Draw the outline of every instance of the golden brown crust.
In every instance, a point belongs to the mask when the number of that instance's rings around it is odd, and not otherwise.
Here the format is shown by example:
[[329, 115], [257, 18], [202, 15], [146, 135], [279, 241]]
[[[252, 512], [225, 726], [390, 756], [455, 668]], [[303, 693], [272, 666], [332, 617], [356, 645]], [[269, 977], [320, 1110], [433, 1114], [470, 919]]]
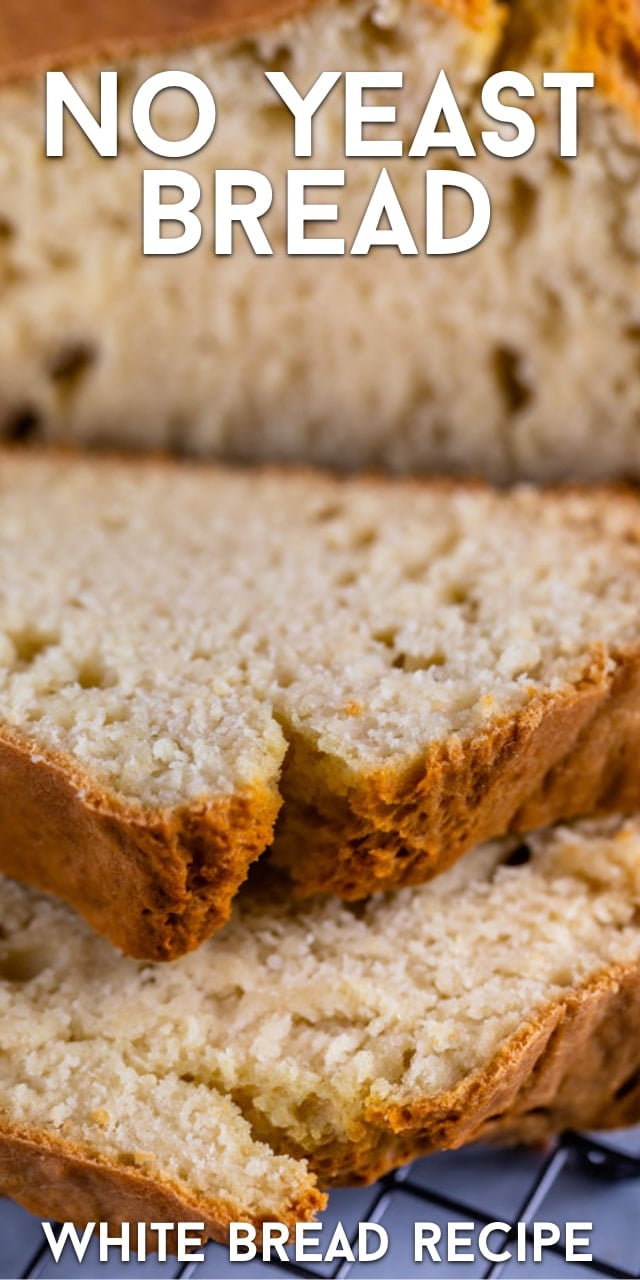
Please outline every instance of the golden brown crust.
[[640, 10], [637, 0], [511, 0], [502, 49], [498, 60], [501, 66], [523, 66], [534, 74], [550, 68], [571, 71], [587, 71], [595, 74], [598, 93], [624, 110], [636, 126], [640, 128]]
[[[617, 654], [613, 671], [607, 654], [596, 649], [581, 684], [534, 696], [525, 708], [501, 719], [470, 740], [434, 744], [410, 769], [380, 771], [362, 779], [337, 780], [327, 763], [305, 741], [293, 735], [281, 784], [285, 802], [276, 833], [274, 861], [289, 872], [300, 896], [330, 891], [350, 900], [387, 888], [421, 883], [444, 870], [473, 846], [511, 831], [522, 832], [574, 817], [616, 812], [633, 813], [640, 803], [640, 649]], [[307, 848], [313, 856], [299, 856]]]
[[180, 809], [152, 812], [126, 803], [102, 788], [70, 760], [44, 752], [6, 728], [0, 726], [0, 870], [69, 901], [94, 928], [131, 956], [152, 960], [170, 960], [196, 947], [228, 919], [232, 899], [252, 863], [269, 843], [279, 803], [276, 794], [257, 784], [253, 791], [186, 805]]
[[[190, 0], [180, 3], [175, 0], [92, 0], [81, 5], [72, 0], [43, 0], [36, 6], [25, 4], [23, 0], [4, 0], [0, 17], [0, 81], [85, 60], [118, 59], [137, 54], [245, 36], [309, 9], [323, 0]], [[480, 27], [494, 11], [494, 0], [420, 0], [452, 13], [470, 25]]]
[[475, 1141], [539, 1143], [568, 1128], [610, 1128], [640, 1121], [640, 963], [603, 970], [580, 989], [548, 1004], [500, 1048], [489, 1065], [463, 1080], [457, 1087], [435, 1096], [370, 1106], [352, 1141], [333, 1143], [314, 1153], [309, 1162], [323, 1186], [370, 1182], [404, 1161], [444, 1149], [457, 1148]]
[[636, 126], [640, 127], [640, 6], [637, 0], [578, 0], [567, 60], [569, 69], [594, 71], [598, 89], [621, 107], [630, 115]]
[[[263, 1218], [252, 1215], [245, 1205], [232, 1203], [229, 1199], [194, 1195], [183, 1185], [175, 1184], [153, 1171], [122, 1164], [99, 1153], [86, 1151], [56, 1135], [23, 1131], [11, 1125], [1, 1125], [0, 1130], [0, 1193], [11, 1197], [39, 1217], [71, 1222], [80, 1227], [90, 1222], [107, 1222], [114, 1233], [123, 1223], [184, 1222], [204, 1222], [203, 1238], [227, 1241], [229, 1224], [233, 1221], [253, 1221], [259, 1231]], [[279, 1210], [283, 1222], [290, 1226], [310, 1219], [323, 1208], [326, 1199], [315, 1186], [311, 1175], [304, 1193], [290, 1198]], [[174, 1231], [167, 1238], [168, 1252], [177, 1252], [177, 1235]], [[154, 1235], [148, 1235], [149, 1248], [153, 1247]]]

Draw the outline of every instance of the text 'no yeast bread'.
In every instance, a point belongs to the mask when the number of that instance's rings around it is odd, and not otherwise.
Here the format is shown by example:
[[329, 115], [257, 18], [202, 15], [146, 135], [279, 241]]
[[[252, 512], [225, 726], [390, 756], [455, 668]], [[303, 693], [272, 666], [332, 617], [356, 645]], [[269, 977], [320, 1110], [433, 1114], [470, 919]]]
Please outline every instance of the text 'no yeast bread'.
[[631, 494], [604, 491], [542, 492], [524, 487], [507, 494], [465, 485], [337, 480], [309, 474], [249, 473], [157, 463], [6, 453], [0, 461], [0, 867], [68, 900], [115, 943], [136, 955], [168, 959], [194, 946], [223, 922], [250, 864], [275, 839], [274, 856], [304, 894], [325, 890], [349, 898], [430, 878], [480, 840], [575, 814], [636, 807], [639, 793], [640, 501]]
[[609, 820], [537, 835], [520, 848], [514, 841], [484, 846], [429, 885], [378, 896], [358, 911], [336, 900], [293, 905], [286, 895], [243, 894], [227, 927], [198, 951], [170, 965], [146, 965], [119, 955], [66, 907], [10, 880], [0, 883], [0, 1038], [4, 1051], [0, 1084], [0, 1189], [42, 1215], [85, 1221], [204, 1220], [207, 1232], [224, 1239], [230, 1219], [290, 1221], [308, 1216], [322, 1203], [315, 1186], [366, 1180], [416, 1154], [489, 1137], [538, 1140], [569, 1126], [616, 1125], [640, 1116], [638, 1018], [640, 1011], [640, 838], [638, 821]]

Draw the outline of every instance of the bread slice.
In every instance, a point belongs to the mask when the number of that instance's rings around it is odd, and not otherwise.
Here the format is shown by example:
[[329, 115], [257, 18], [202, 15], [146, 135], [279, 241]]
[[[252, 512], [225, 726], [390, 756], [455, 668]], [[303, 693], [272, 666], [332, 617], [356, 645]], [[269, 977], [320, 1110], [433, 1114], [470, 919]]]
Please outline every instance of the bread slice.
[[[303, 459], [345, 468], [367, 465], [488, 475], [492, 479], [640, 476], [640, 318], [638, 20], [633, 4], [583, 0], [514, 0], [509, 6], [485, 0], [347, 0], [237, 0], [112, 4], [42, 0], [37, 24], [22, 0], [5, 0], [0, 49], [3, 181], [0, 202], [0, 420], [5, 435], [171, 449], [243, 459]], [[338, 87], [319, 116], [312, 163], [319, 169], [346, 169], [346, 188], [317, 198], [340, 199], [343, 233], [350, 245], [382, 164], [386, 163], [418, 244], [424, 245], [423, 167], [455, 163], [486, 183], [493, 205], [492, 230], [482, 246], [457, 258], [400, 257], [387, 248], [365, 258], [287, 257], [284, 247], [283, 175], [292, 165], [291, 119], [264, 79], [264, 70], [285, 69], [302, 89], [333, 68], [405, 71], [405, 89], [381, 97], [398, 105], [398, 135], [411, 140], [438, 71], [447, 68], [479, 152], [477, 161], [438, 151], [421, 160], [344, 159], [344, 96]], [[142, 258], [140, 239], [141, 170], [149, 162], [131, 133], [131, 98], [143, 79], [170, 66], [197, 73], [215, 88], [219, 119], [211, 144], [183, 165], [202, 182], [203, 241], [194, 253], [178, 258]], [[537, 80], [547, 66], [596, 70], [597, 92], [581, 94], [580, 158], [572, 162], [558, 158], [558, 93], [550, 92], [532, 104], [539, 130], [535, 149], [518, 161], [497, 160], [483, 151], [478, 103], [481, 84], [494, 69], [523, 69]], [[47, 161], [42, 154], [43, 70], [65, 66], [85, 100], [95, 105], [98, 69], [116, 65], [122, 86], [121, 154], [102, 162], [71, 124], [64, 160]], [[275, 187], [274, 209], [264, 224], [275, 245], [272, 259], [256, 257], [239, 233], [231, 259], [212, 255], [212, 170], [240, 167], [266, 172]], [[163, 94], [154, 107], [156, 127], [181, 137], [193, 126], [185, 95]]]
[[640, 1119], [640, 823], [637, 819], [563, 828], [531, 837], [524, 847], [505, 842], [482, 847], [429, 886], [378, 896], [356, 910], [333, 899], [297, 906], [268, 886], [243, 897], [228, 927], [198, 951], [170, 966], [151, 966], [122, 957], [65, 907], [9, 880], [0, 885], [0, 990], [3, 1055], [0, 1088], [0, 1188], [41, 1213], [77, 1220], [205, 1220], [211, 1233], [222, 1236], [229, 1218], [285, 1220], [311, 1212], [320, 1202], [310, 1175], [292, 1157], [304, 1155], [322, 1185], [370, 1179], [413, 1155], [484, 1138], [540, 1140], [566, 1126], [614, 1125]]
[[[62, 1221], [124, 1223], [205, 1222], [204, 1235], [224, 1241], [231, 1221], [251, 1221], [259, 1227], [265, 1219], [292, 1223], [311, 1217], [325, 1202], [303, 1162], [276, 1154], [253, 1136], [250, 1125], [228, 1095], [196, 1081], [180, 1068], [156, 1076], [150, 1059], [145, 1065], [144, 1027], [139, 1019], [156, 986], [154, 970], [125, 961], [66, 908], [4, 878], [0, 888], [2, 925], [0, 999], [1, 1054], [0, 1063], [0, 1188], [34, 1213]], [[107, 995], [110, 981], [134, 981], [136, 1001], [123, 994], [118, 1025], [110, 1019], [103, 1033], [90, 1025], [92, 992]], [[184, 1047], [189, 1042], [188, 1019], [185, 1013], [178, 1032]], [[177, 1234], [173, 1231], [167, 1246], [175, 1251]]]
[[640, 500], [630, 492], [515, 490], [510, 494], [461, 485], [337, 480], [309, 473], [237, 472], [148, 461], [128, 462], [6, 451], [0, 459], [0, 869], [67, 899], [117, 945], [140, 958], [174, 958], [222, 925], [251, 861], [269, 845], [279, 807], [274, 856], [304, 894], [320, 891], [357, 899], [376, 889], [425, 881], [482, 839], [593, 811], [634, 810], [639, 796]]

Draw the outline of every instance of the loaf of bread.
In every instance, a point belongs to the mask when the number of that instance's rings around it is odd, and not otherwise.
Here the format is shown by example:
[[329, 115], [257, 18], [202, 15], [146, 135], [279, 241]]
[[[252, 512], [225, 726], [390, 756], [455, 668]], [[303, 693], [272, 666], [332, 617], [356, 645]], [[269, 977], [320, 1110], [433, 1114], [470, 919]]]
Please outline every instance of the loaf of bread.
[[[135, 0], [110, 5], [42, 0], [36, 16], [22, 0], [4, 0], [0, 48], [2, 137], [0, 165], [0, 429], [5, 435], [171, 449], [245, 459], [303, 459], [348, 468], [365, 464], [488, 475], [491, 479], [640, 476], [640, 311], [638, 14], [634, 0], [564, 0], [542, 5], [536, 0], [353, 0], [193, 0], [188, 6]], [[477, 146], [477, 160], [432, 150], [428, 166], [457, 164], [486, 183], [494, 214], [485, 243], [456, 258], [402, 257], [383, 247], [366, 258], [287, 256], [284, 245], [284, 175], [294, 161], [291, 118], [264, 77], [264, 70], [286, 70], [302, 92], [326, 69], [403, 70], [404, 90], [382, 98], [398, 105], [398, 126], [377, 131], [411, 140], [440, 68], [447, 69]], [[195, 72], [214, 87], [219, 116], [213, 138], [200, 154], [180, 163], [202, 183], [203, 240], [196, 252], [176, 258], [143, 257], [140, 235], [141, 170], [166, 163], [143, 153], [131, 130], [131, 100], [139, 83], [167, 67]], [[597, 91], [581, 93], [579, 158], [559, 160], [558, 93], [549, 90], [530, 103], [539, 129], [535, 148], [520, 160], [497, 160], [482, 149], [479, 88], [495, 67], [527, 71], [537, 83], [546, 67], [595, 70]], [[96, 110], [99, 68], [113, 65], [120, 73], [120, 154], [102, 161], [70, 121], [63, 160], [43, 157], [44, 69], [66, 67], [81, 95]], [[264, 225], [274, 244], [273, 258], [256, 257], [240, 231], [231, 258], [215, 257], [211, 246], [213, 170], [241, 167], [268, 174], [276, 196]], [[346, 169], [346, 187], [339, 194], [342, 232], [349, 248], [383, 161], [344, 158], [344, 96], [339, 86], [318, 114], [312, 164], [319, 169]], [[385, 161], [418, 244], [424, 245], [424, 163], [407, 157]], [[188, 95], [166, 93], [154, 105], [154, 126], [169, 137], [184, 137], [194, 125]]]
[[169, 966], [145, 964], [120, 956], [66, 907], [10, 880], [0, 884], [0, 1021], [3, 1051], [0, 1090], [0, 1188], [40, 1214], [87, 1221], [205, 1220], [211, 1234], [221, 1237], [229, 1220], [288, 1220], [311, 1213], [320, 1200], [302, 1158], [322, 1185], [366, 1181], [413, 1155], [481, 1138], [540, 1140], [566, 1126], [610, 1126], [640, 1119], [640, 822], [611, 819], [536, 835], [524, 845], [501, 842], [482, 847], [431, 884], [376, 897], [357, 910], [333, 899], [297, 906], [268, 887], [241, 896], [229, 926], [197, 951]]
[[461, 484], [339, 480], [310, 473], [240, 472], [166, 462], [84, 459], [26, 450], [3, 452], [0, 465], [0, 869], [68, 900], [116, 944], [137, 957], [173, 959], [221, 926], [250, 864], [271, 842], [278, 812], [274, 857], [303, 894], [328, 891], [354, 900], [380, 888], [423, 882], [483, 839], [600, 811], [634, 811], [640, 794], [640, 499], [634, 494], [600, 490], [502, 492]]

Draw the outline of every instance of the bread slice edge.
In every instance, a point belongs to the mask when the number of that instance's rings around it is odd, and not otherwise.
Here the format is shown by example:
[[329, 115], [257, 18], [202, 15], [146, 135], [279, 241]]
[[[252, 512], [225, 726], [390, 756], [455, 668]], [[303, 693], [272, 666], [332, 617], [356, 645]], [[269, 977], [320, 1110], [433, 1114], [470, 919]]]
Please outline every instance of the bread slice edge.
[[0, 726], [0, 866], [3, 872], [64, 899], [114, 945], [134, 957], [158, 961], [174, 959], [197, 946], [227, 921], [233, 899], [252, 863], [269, 844], [281, 799], [267, 781], [258, 778], [252, 787], [230, 795], [210, 796], [180, 807], [152, 811], [126, 801], [98, 783], [91, 773], [66, 754], [48, 751], [6, 726]]
[[[613, 657], [603, 647], [594, 646], [580, 682], [535, 695], [526, 706], [499, 719], [471, 740], [438, 743], [404, 769], [387, 768], [359, 778], [326, 759], [299, 735], [292, 737], [281, 784], [284, 803], [276, 830], [274, 862], [288, 872], [300, 896], [330, 891], [352, 901], [383, 889], [419, 884], [440, 873], [474, 846], [509, 832], [527, 832], [566, 819], [618, 812], [629, 814], [637, 810], [640, 793], [640, 762], [637, 749], [638, 715], [640, 708], [640, 647], [626, 648]], [[312, 846], [314, 856], [300, 860], [295, 851]]]
[[[200, 1194], [157, 1173], [149, 1174], [48, 1132], [22, 1128], [0, 1122], [0, 1184], [2, 1192], [38, 1216], [83, 1227], [89, 1222], [109, 1224], [111, 1234], [125, 1223], [130, 1224], [132, 1253], [136, 1251], [138, 1224], [190, 1222], [203, 1224], [202, 1238], [224, 1243], [228, 1240], [230, 1222], [252, 1222], [260, 1240], [263, 1220], [260, 1215], [248, 1214], [246, 1206], [229, 1198]], [[293, 1228], [297, 1222], [310, 1220], [325, 1206], [326, 1198], [317, 1188], [312, 1174], [304, 1178], [304, 1190], [293, 1194], [278, 1208], [283, 1224]], [[167, 1252], [177, 1253], [178, 1237], [175, 1227], [167, 1234]], [[147, 1248], [153, 1251], [157, 1237], [147, 1229]]]

